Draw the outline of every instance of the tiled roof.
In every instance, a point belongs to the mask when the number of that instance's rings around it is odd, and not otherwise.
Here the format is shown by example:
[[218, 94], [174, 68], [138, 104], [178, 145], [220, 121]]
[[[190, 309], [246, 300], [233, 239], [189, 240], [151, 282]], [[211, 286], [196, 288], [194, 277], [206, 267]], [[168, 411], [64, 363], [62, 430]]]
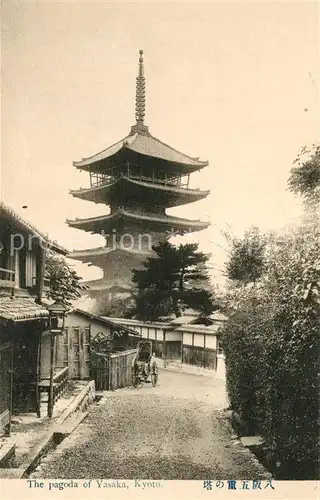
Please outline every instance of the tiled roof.
[[[74, 314], [78, 314], [84, 316], [90, 320], [94, 320], [101, 323], [106, 324], [113, 327], [118, 327], [120, 326], [118, 322], [116, 322], [111, 319], [107, 317], [98, 316], [78, 308], [72, 309], [74, 310], [69, 311], [69, 315]], [[139, 336], [139, 334], [134, 330], [127, 327], [128, 326], [121, 325], [121, 328], [128, 333], [135, 336]]]
[[76, 197], [87, 199], [85, 198], [92, 199], [86, 195], [93, 195], [96, 193], [101, 196], [101, 194], [110, 191], [118, 185], [124, 183], [149, 189], [149, 190], [162, 191], [191, 198], [202, 198], [207, 196], [210, 194], [210, 190], [205, 190], [186, 188], [157, 183], [156, 180], [154, 182], [150, 182], [134, 179], [124, 175], [114, 179], [114, 181], [89, 188], [81, 188], [77, 190], [70, 190], [70, 194]]
[[208, 162], [204, 161], [200, 161], [196, 158], [193, 158], [180, 152], [156, 138], [149, 133], [143, 134], [135, 133], [126, 137], [102, 151], [88, 158], [84, 158], [80, 161], [72, 162], [78, 168], [87, 167], [112, 156], [124, 148], [146, 156], [164, 160], [170, 162], [189, 166], [193, 166], [201, 168], [208, 165]]
[[128, 248], [123, 247], [122, 248], [120, 244], [116, 244], [114, 248], [102, 247], [93, 248], [81, 250], [75, 250], [71, 252], [67, 255], [67, 258], [76, 259], [91, 257], [96, 257], [106, 255], [112, 253], [126, 254], [130, 254], [140, 256], [151, 256], [152, 252], [147, 251]]
[[65, 256], [69, 251], [59, 245], [54, 241], [50, 241], [46, 235], [41, 232], [30, 223], [24, 219], [10, 207], [2, 201], [0, 203], [0, 216], [6, 216], [15, 221], [18, 225], [22, 226], [24, 230], [29, 231], [35, 236], [43, 243], [46, 243], [49, 248]]
[[31, 299], [17, 297], [1, 296], [0, 299], [0, 318], [2, 319], [14, 321], [26, 319], [35, 319], [43, 317], [48, 316], [48, 310], [42, 306], [38, 305]]
[[211, 223], [198, 220], [191, 220], [167, 215], [149, 214], [151, 213], [140, 214], [123, 209], [120, 209], [116, 212], [110, 214], [83, 219], [67, 220], [68, 225], [72, 227], [76, 227], [83, 226], [91, 227], [91, 223], [102, 223], [122, 217], [136, 220], [147, 221], [158, 223], [162, 223], [167, 225], [172, 224], [178, 225], [183, 227], [188, 226], [198, 228], [204, 228], [208, 227]]
[[184, 325], [190, 323], [195, 320], [195, 317], [193, 316], [186, 316], [184, 315], [173, 319], [170, 323], [170, 324], [179, 326], [180, 325]]
[[214, 334], [218, 332], [220, 326], [219, 324], [215, 324], [206, 326], [201, 324], [197, 325], [198, 324], [184, 324], [175, 329], [175, 331], [180, 331], [188, 333], [210, 334]]

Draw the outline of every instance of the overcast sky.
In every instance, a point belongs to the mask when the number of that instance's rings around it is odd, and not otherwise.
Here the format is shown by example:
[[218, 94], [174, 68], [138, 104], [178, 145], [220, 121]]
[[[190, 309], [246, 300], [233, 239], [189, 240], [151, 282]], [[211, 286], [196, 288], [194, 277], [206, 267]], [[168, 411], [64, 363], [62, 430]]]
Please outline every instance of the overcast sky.
[[[262, 2], [158, 3], [9, 1], [2, 5], [2, 171], [1, 188], [3, 200], [69, 250], [100, 246], [104, 239], [68, 227], [64, 220], [107, 213], [106, 207], [74, 199], [68, 190], [89, 186], [88, 174], [77, 172], [71, 162], [96, 153], [124, 137], [134, 122], [134, 98], [139, 48], [144, 49], [147, 96], [146, 122], [152, 134], [185, 153], [210, 162], [210, 166], [193, 176], [191, 187], [211, 188], [211, 196], [200, 202], [168, 211], [182, 217], [211, 219], [211, 229], [193, 235], [203, 250], [211, 252], [218, 274], [226, 257], [219, 245], [226, 246], [220, 232], [230, 227], [234, 234], [239, 234], [255, 223], [263, 229], [276, 229], [297, 219], [300, 209], [299, 203], [285, 188], [292, 162], [303, 145], [312, 143], [319, 138], [317, 89], [319, 81], [316, 2]], [[99, 271], [80, 264], [77, 268], [85, 279], [100, 277]]]

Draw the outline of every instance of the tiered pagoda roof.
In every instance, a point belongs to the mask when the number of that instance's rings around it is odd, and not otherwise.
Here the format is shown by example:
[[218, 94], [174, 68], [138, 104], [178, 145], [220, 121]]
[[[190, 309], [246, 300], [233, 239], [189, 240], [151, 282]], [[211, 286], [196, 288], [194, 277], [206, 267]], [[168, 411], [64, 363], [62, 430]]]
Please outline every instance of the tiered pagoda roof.
[[[210, 190], [189, 189], [189, 175], [207, 166], [208, 162], [184, 154], [151, 135], [148, 128], [144, 123], [145, 111], [145, 83], [143, 59], [143, 51], [140, 51], [139, 64], [139, 73], [137, 78], [135, 114], [136, 122], [127, 136], [98, 153], [73, 163], [76, 169], [90, 172], [90, 187], [71, 191], [72, 196], [85, 200], [109, 205], [111, 209], [109, 214], [96, 217], [67, 220], [68, 226], [97, 234], [110, 234], [112, 230], [122, 234], [129, 232], [134, 235], [148, 231], [154, 235], [177, 234], [203, 230], [211, 224], [205, 221], [184, 219], [166, 214], [166, 208], [183, 205], [203, 199], [209, 194]], [[143, 250], [137, 250], [136, 245], [134, 250], [126, 248], [100, 248], [72, 252], [69, 257], [92, 263], [98, 263], [101, 268], [105, 258], [105, 269], [121, 253], [126, 253], [131, 260], [135, 258], [134, 252], [138, 252], [141, 257], [145, 257]]]
[[199, 158], [192, 158], [180, 152], [156, 138], [150, 134], [147, 127], [137, 125], [131, 128], [131, 133], [123, 139], [99, 153], [92, 156], [72, 163], [79, 169], [94, 172], [100, 172], [105, 171], [109, 168], [119, 164], [123, 160], [148, 162], [152, 161], [154, 165], [159, 167], [173, 170], [183, 173], [190, 173], [201, 169], [208, 165], [208, 161], [200, 161]]
[[132, 178], [124, 174], [119, 174], [119, 176], [114, 178], [108, 182], [89, 188], [83, 188], [79, 190], [71, 190], [70, 192], [74, 197], [97, 203], [110, 203], [120, 199], [120, 196], [131, 200], [133, 199], [151, 201], [169, 208], [194, 202], [205, 198], [211, 192], [208, 190], [192, 189], [170, 185], [168, 182], [152, 181], [140, 178]]
[[211, 224], [208, 222], [197, 220], [192, 220], [175, 217], [164, 214], [156, 214], [150, 213], [140, 214], [123, 209], [120, 209], [115, 212], [107, 215], [82, 219], [78, 219], [67, 221], [70, 227], [81, 229], [96, 234], [109, 234], [116, 225], [121, 227], [130, 222], [143, 225], [145, 230], [150, 229], [159, 230], [160, 232], [167, 229], [178, 232], [181, 230], [182, 232], [189, 231], [198, 231], [206, 228]]

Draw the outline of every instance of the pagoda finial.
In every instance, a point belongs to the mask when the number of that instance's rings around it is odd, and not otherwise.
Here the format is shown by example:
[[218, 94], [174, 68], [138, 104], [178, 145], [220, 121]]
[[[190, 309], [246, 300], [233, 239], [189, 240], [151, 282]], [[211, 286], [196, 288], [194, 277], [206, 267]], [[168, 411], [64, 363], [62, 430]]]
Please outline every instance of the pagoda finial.
[[136, 93], [135, 116], [137, 125], [139, 124], [143, 125], [144, 121], [145, 113], [145, 86], [144, 67], [143, 54], [143, 50], [139, 49], [139, 73], [136, 79]]

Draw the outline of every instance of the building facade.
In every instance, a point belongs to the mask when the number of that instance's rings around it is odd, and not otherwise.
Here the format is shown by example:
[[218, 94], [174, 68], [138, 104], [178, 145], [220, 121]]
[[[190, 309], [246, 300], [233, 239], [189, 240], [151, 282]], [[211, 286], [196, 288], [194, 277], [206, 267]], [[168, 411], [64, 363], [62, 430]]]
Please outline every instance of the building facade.
[[66, 221], [70, 227], [105, 236], [105, 247], [74, 251], [67, 256], [102, 269], [104, 275], [101, 279], [88, 282], [90, 297], [103, 298], [104, 310], [94, 311], [98, 314], [104, 314], [108, 303], [130, 295], [132, 270], [140, 267], [142, 262], [152, 254], [152, 246], [177, 234], [182, 235], [186, 233], [206, 229], [210, 223], [198, 220], [191, 220], [167, 215], [167, 209], [191, 203], [204, 198], [209, 194], [209, 190], [192, 189], [189, 184], [191, 174], [204, 168], [208, 163], [181, 153], [153, 136], [144, 122], [145, 114], [145, 85], [143, 54], [140, 50], [139, 69], [136, 85], [135, 125], [131, 127], [129, 135], [101, 152], [73, 163], [76, 168], [89, 173], [90, 184], [88, 188], [71, 191], [72, 196], [84, 200], [109, 206], [109, 214], [97, 217], [76, 219]]
[[159, 366], [191, 373], [205, 374], [216, 378], [225, 379], [225, 358], [222, 347], [221, 338], [221, 330], [227, 318], [219, 312], [215, 312], [210, 317], [202, 318], [191, 316], [182, 316], [168, 323], [144, 322], [134, 319], [116, 318], [112, 318], [113, 322], [136, 331], [139, 336], [152, 341], [153, 349]]
[[45, 338], [48, 327], [48, 311], [41, 301], [43, 295], [50, 285], [49, 281], [45, 279], [45, 252], [48, 245], [53, 252], [66, 256], [67, 251], [54, 242], [50, 242], [44, 235], [22, 218], [9, 207], [1, 202], [0, 207], [0, 233], [1, 237], [0, 254], [0, 431], [10, 430], [11, 414], [31, 412], [40, 415], [41, 398], [40, 387], [43, 377], [44, 365], [40, 362], [45, 350]]

